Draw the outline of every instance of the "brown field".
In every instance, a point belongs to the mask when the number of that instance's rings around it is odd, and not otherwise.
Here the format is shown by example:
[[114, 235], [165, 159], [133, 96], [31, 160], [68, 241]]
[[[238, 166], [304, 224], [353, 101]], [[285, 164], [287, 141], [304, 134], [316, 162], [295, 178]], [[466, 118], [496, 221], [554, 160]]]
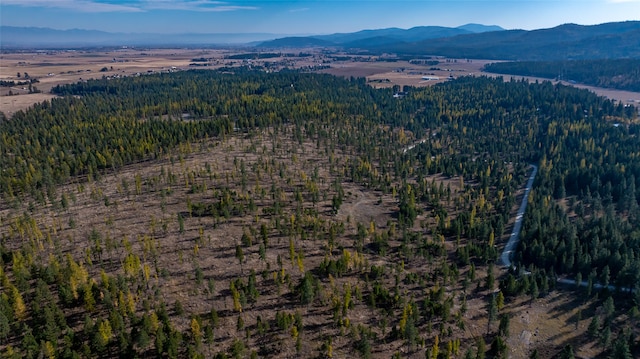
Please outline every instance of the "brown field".
[[[470, 75], [479, 75], [483, 66], [488, 63], [494, 61], [484, 60], [448, 59], [439, 58], [440, 63], [436, 65], [432, 65], [412, 64], [407, 61], [387, 62], [382, 61], [378, 62], [341, 62], [333, 64], [330, 69], [321, 71], [340, 76], [345, 76], [366, 77], [368, 81], [372, 86], [380, 88], [389, 87], [396, 85], [401, 87], [406, 86], [427, 86], [446, 81], [450, 76], [454, 78]], [[435, 80], [424, 80], [423, 76], [439, 77], [439, 79]]]
[[[61, 84], [73, 83], [84, 80], [106, 76], [129, 76], [150, 71], [169, 71], [173, 67], [183, 69], [188, 68], [191, 59], [197, 57], [224, 57], [225, 51], [219, 50], [161, 50], [122, 49], [111, 51], [50, 51], [7, 53], [1, 54], [0, 71], [0, 80], [11, 81], [24, 81], [24, 73], [28, 73], [31, 78], [38, 79], [39, 83], [33, 84], [44, 93], [38, 94], [29, 94], [25, 86], [21, 86], [9, 88], [4, 87], [0, 88], [0, 110], [9, 116], [16, 111], [26, 109], [29, 105], [54, 97], [49, 94], [52, 87]], [[10, 89], [16, 96], [7, 96]], [[21, 77], [16, 76], [21, 72]]]

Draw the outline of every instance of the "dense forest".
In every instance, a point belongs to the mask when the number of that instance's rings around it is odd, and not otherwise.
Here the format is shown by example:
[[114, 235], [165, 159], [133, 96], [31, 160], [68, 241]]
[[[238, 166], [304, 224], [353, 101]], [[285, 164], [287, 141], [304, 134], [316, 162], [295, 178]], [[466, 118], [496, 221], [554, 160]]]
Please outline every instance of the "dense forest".
[[555, 61], [537, 61], [503, 62], [492, 63], [485, 66], [484, 71], [495, 73], [523, 76], [530, 76], [567, 81], [573, 81], [587, 85], [608, 88], [631, 91], [640, 92], [640, 59], [617, 59], [613, 60], [577, 60]]
[[[242, 69], [214, 71], [190, 71], [117, 79], [103, 79], [56, 87], [57, 97], [0, 122], [0, 261], [0, 337], [6, 357], [349, 357], [358, 357], [507, 358], [510, 315], [505, 306], [525, 294], [534, 301], [551, 292], [558, 276], [589, 280], [586, 297], [605, 310], [591, 316], [600, 355], [627, 359], [640, 352], [637, 308], [640, 303], [639, 163], [637, 110], [569, 86], [469, 76], [427, 88], [406, 88], [408, 95], [396, 100], [391, 89], [375, 90], [360, 79], [286, 71], [270, 74]], [[498, 281], [496, 263], [502, 239], [507, 236], [519, 194], [532, 162], [539, 166], [514, 267]], [[630, 300], [595, 289], [595, 284], [636, 289]], [[551, 349], [549, 356], [574, 357], [573, 346]]]

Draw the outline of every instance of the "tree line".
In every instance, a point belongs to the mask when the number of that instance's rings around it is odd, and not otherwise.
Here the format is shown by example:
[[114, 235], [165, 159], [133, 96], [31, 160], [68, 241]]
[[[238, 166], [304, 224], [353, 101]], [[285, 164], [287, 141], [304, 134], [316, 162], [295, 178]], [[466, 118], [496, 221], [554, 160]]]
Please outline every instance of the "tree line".
[[572, 81], [588, 85], [636, 92], [640, 91], [640, 59], [602, 59], [600, 60], [579, 60], [500, 62], [492, 63], [485, 65], [483, 70], [488, 72], [524, 76], [530, 76], [567, 81]]

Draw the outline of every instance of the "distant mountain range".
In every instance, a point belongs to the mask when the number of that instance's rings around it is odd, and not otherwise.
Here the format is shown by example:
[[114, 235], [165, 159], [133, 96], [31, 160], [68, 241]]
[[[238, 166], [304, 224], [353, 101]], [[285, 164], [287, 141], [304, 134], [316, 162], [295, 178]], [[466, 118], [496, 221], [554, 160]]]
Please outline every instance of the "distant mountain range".
[[5, 48], [30, 48], [39, 47], [44, 48], [142, 45], [147, 46], [190, 46], [228, 44], [244, 45], [269, 44], [269, 40], [279, 39], [274, 44], [281, 42], [288, 47], [333, 46], [339, 44], [347, 46], [357, 46], [361, 40], [366, 44], [372, 41], [378, 45], [385, 44], [391, 45], [400, 42], [409, 42], [441, 37], [448, 37], [456, 35], [505, 30], [498, 26], [488, 26], [477, 24], [469, 24], [454, 28], [431, 26], [417, 27], [407, 30], [395, 28], [376, 30], [365, 30], [354, 33], [323, 35], [304, 37], [284, 37], [287, 35], [267, 33], [194, 33], [172, 34], [134, 33], [114, 33], [92, 30], [73, 29], [69, 30], [57, 30], [48, 28], [0, 26], [0, 47]]
[[391, 28], [372, 30], [364, 30], [352, 33], [339, 33], [328, 35], [321, 35], [305, 37], [287, 37], [265, 42], [259, 45], [261, 47], [334, 47], [349, 49], [371, 49], [377, 47], [394, 46], [398, 44], [408, 43], [438, 38], [443, 38], [466, 34], [470, 34], [494, 31], [504, 31], [504, 29], [498, 26], [489, 26], [477, 24], [468, 24], [456, 28], [436, 26], [426, 26], [414, 27], [409, 29]]
[[231, 45], [254, 46], [259, 49], [322, 47], [373, 54], [393, 53], [403, 56], [443, 56], [461, 58], [476, 58], [510, 60], [555, 60], [623, 58], [640, 58], [640, 21], [626, 21], [587, 26], [572, 24], [566, 24], [547, 29], [531, 30], [507, 30], [494, 25], [469, 24], [457, 27], [423, 26], [407, 29], [391, 28], [325, 35], [286, 37], [282, 35], [265, 33], [195, 34], [143, 34], [112, 33], [89, 30], [56, 30], [45, 28], [28, 28], [0, 26], [0, 45], [3, 49], [12, 48], [61, 48], [107, 46], [153, 46], [158, 47]]
[[369, 39], [384, 38], [397, 42], [410, 42], [419, 41], [427, 39], [452, 37], [457, 35], [479, 33], [494, 31], [503, 31], [504, 29], [498, 26], [488, 26], [477, 24], [469, 24], [454, 28], [437, 26], [421, 26], [408, 29], [392, 28], [373, 30], [364, 30], [353, 33], [337, 34], [318, 36], [312, 36], [314, 38], [348, 46], [353, 43], [364, 42]]
[[222, 33], [210, 34], [196, 33], [174, 34], [128, 33], [114, 33], [92, 30], [73, 29], [69, 30], [57, 30], [48, 28], [0, 26], [0, 45], [3, 49], [12, 48], [62, 48], [108, 46], [156, 46], [161, 47], [170, 46], [235, 45], [241, 44], [245, 45], [285, 36], [281, 34], [259, 33]]
[[516, 60], [557, 60], [580, 59], [640, 58], [640, 21], [627, 21], [587, 26], [572, 24], [565, 24], [553, 28], [527, 31], [523, 30], [505, 30], [498, 27], [471, 24], [455, 28], [449, 28], [429, 26], [404, 30], [395, 28], [376, 30], [368, 30], [347, 34], [304, 37], [287, 37], [265, 42], [258, 46], [266, 48], [297, 47], [319, 46], [368, 52], [372, 54], [389, 53], [414, 56], [444, 56], [462, 58], [474, 58]]

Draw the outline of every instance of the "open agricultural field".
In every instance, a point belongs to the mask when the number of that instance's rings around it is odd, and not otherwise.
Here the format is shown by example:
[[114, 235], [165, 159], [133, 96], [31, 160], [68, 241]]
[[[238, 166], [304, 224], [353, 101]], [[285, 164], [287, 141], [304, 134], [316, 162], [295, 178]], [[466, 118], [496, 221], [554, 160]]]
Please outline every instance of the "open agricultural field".
[[[591, 281], [628, 287], [638, 282], [634, 219], [639, 212], [635, 195], [635, 140], [637, 112], [572, 87], [466, 77], [436, 87], [417, 88], [398, 100], [391, 89], [374, 89], [366, 80], [295, 71], [268, 73], [238, 67], [221, 71], [185, 71], [89, 81], [55, 88], [60, 98], [32, 108], [0, 123], [0, 221], [1, 257], [0, 336], [6, 356], [113, 357], [396, 357], [409, 358], [470, 357], [551, 358], [565, 351], [579, 357], [605, 357], [618, 352], [638, 353], [638, 296], [571, 288], [556, 288], [556, 276], [583, 276]], [[518, 268], [499, 268], [496, 260], [512, 226], [531, 162], [540, 165], [524, 223], [523, 243], [515, 257]], [[586, 163], [612, 163], [601, 172]], [[597, 254], [607, 250], [613, 260], [604, 263]]]
[[[1, 109], [5, 114], [10, 115], [19, 109], [24, 109], [33, 104], [55, 96], [49, 93], [53, 86], [104, 77], [119, 77], [132, 76], [154, 72], [168, 71], [188, 68], [191, 59], [197, 57], [222, 58], [225, 52], [216, 50], [188, 50], [136, 49], [124, 48], [101, 51], [96, 49], [80, 50], [51, 50], [43, 51], [2, 53], [0, 64], [0, 80], [6, 81], [23, 82], [33, 78], [38, 80], [32, 85], [43, 93], [29, 93], [28, 84], [0, 87]], [[14, 95], [8, 97], [9, 91]]]
[[[418, 63], [409, 61], [384, 61], [383, 57], [379, 61], [357, 62], [343, 62], [337, 63], [329, 69], [323, 71], [331, 74], [343, 76], [359, 76], [366, 77], [371, 86], [379, 88], [399, 86], [401, 90], [405, 86], [422, 87], [444, 82], [461, 76], [480, 75], [481, 69], [489, 60], [450, 59], [436, 57], [429, 60], [422, 60]], [[433, 64], [428, 64], [427, 61], [438, 62]]]
[[[216, 69], [222, 67], [254, 66], [269, 71], [278, 71], [284, 69], [299, 69], [348, 77], [365, 77], [370, 85], [376, 88], [391, 88], [395, 86], [401, 90], [404, 86], [421, 87], [443, 82], [462, 76], [502, 76], [508, 80], [511, 75], [498, 75], [482, 72], [483, 66], [495, 60], [451, 59], [438, 57], [408, 61], [386, 56], [368, 56], [339, 53], [313, 48], [291, 51], [256, 52], [252, 49], [170, 49], [119, 48], [111, 49], [58, 50], [9, 52], [0, 55], [0, 81], [13, 81], [17, 85], [0, 87], [0, 110], [9, 116], [17, 110], [24, 110], [30, 105], [55, 97], [50, 92], [53, 86], [106, 77], [114, 78], [161, 72], [167, 72], [198, 68]], [[614, 90], [576, 84], [570, 84], [580, 88], [586, 88], [602, 96], [629, 104], [640, 104], [640, 93]], [[541, 78], [525, 77], [530, 81], [546, 81]], [[36, 80], [30, 89], [28, 80]]]

